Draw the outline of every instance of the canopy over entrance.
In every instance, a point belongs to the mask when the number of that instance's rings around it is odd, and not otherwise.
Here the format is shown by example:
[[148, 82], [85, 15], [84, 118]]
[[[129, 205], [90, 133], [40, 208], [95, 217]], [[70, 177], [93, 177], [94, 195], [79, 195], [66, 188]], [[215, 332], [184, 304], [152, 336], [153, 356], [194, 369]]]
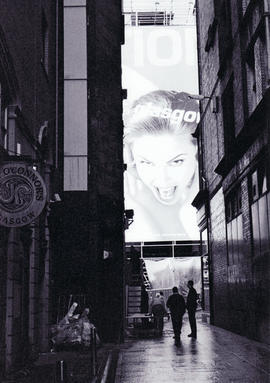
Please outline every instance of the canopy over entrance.
[[201, 261], [200, 257], [187, 257], [183, 258], [171, 258], [159, 259], [161, 258], [144, 259], [146, 269], [151, 286], [151, 290], [171, 290], [173, 286], [177, 286], [179, 288], [179, 292], [184, 296], [186, 296], [188, 292], [187, 284], [188, 280], [193, 280], [195, 289], [199, 292], [201, 291]]

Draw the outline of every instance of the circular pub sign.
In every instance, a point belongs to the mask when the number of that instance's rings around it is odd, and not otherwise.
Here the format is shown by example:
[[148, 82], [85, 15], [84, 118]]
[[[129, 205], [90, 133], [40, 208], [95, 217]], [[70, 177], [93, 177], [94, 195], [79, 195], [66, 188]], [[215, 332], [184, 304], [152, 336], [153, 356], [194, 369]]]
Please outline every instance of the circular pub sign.
[[41, 214], [46, 202], [46, 186], [41, 176], [33, 167], [23, 163], [10, 162], [0, 165], [0, 225], [8, 227], [19, 227], [27, 225], [37, 218]]

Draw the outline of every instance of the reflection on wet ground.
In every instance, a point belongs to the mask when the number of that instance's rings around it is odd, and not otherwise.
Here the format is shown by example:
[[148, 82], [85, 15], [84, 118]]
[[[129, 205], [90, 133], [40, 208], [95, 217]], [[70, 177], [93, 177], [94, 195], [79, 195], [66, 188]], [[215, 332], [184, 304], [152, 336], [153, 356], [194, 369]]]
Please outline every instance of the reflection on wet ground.
[[198, 340], [186, 337], [190, 331], [188, 322], [185, 318], [181, 336], [181, 342], [179, 346], [175, 346], [170, 322], [165, 321], [164, 334], [162, 338], [138, 338], [128, 339], [121, 347], [116, 379], [116, 383], [180, 383], [184, 382], [201, 383], [239, 383], [270, 383], [270, 347], [266, 345], [248, 339], [211, 325], [202, 322], [198, 314], [197, 324], [198, 328]]

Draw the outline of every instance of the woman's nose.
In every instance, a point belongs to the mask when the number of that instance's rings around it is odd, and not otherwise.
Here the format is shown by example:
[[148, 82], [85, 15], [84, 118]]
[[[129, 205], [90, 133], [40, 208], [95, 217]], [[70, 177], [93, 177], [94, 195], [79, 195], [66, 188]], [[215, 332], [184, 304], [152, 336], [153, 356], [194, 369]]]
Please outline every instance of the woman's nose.
[[164, 166], [157, 166], [155, 170], [155, 172], [154, 179], [157, 184], [158, 182], [158, 186], [167, 186], [167, 184], [170, 178], [168, 172], [167, 168]]

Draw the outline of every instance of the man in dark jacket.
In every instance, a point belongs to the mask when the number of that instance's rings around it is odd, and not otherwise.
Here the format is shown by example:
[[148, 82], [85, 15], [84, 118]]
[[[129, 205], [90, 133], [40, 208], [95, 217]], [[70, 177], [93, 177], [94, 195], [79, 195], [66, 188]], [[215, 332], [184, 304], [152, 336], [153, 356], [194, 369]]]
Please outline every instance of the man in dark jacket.
[[168, 297], [167, 304], [166, 304], [170, 311], [175, 339], [175, 344], [178, 345], [180, 344], [180, 337], [182, 325], [182, 319], [185, 312], [185, 302], [183, 296], [179, 294], [178, 289], [177, 287], [173, 287], [172, 292], [173, 290], [173, 294]]
[[198, 295], [196, 291], [193, 286], [193, 281], [189, 280], [187, 286], [188, 284], [189, 292], [187, 298], [186, 309], [187, 307], [191, 331], [191, 332], [188, 336], [188, 337], [197, 338], [197, 330], [195, 313], [196, 313]]

